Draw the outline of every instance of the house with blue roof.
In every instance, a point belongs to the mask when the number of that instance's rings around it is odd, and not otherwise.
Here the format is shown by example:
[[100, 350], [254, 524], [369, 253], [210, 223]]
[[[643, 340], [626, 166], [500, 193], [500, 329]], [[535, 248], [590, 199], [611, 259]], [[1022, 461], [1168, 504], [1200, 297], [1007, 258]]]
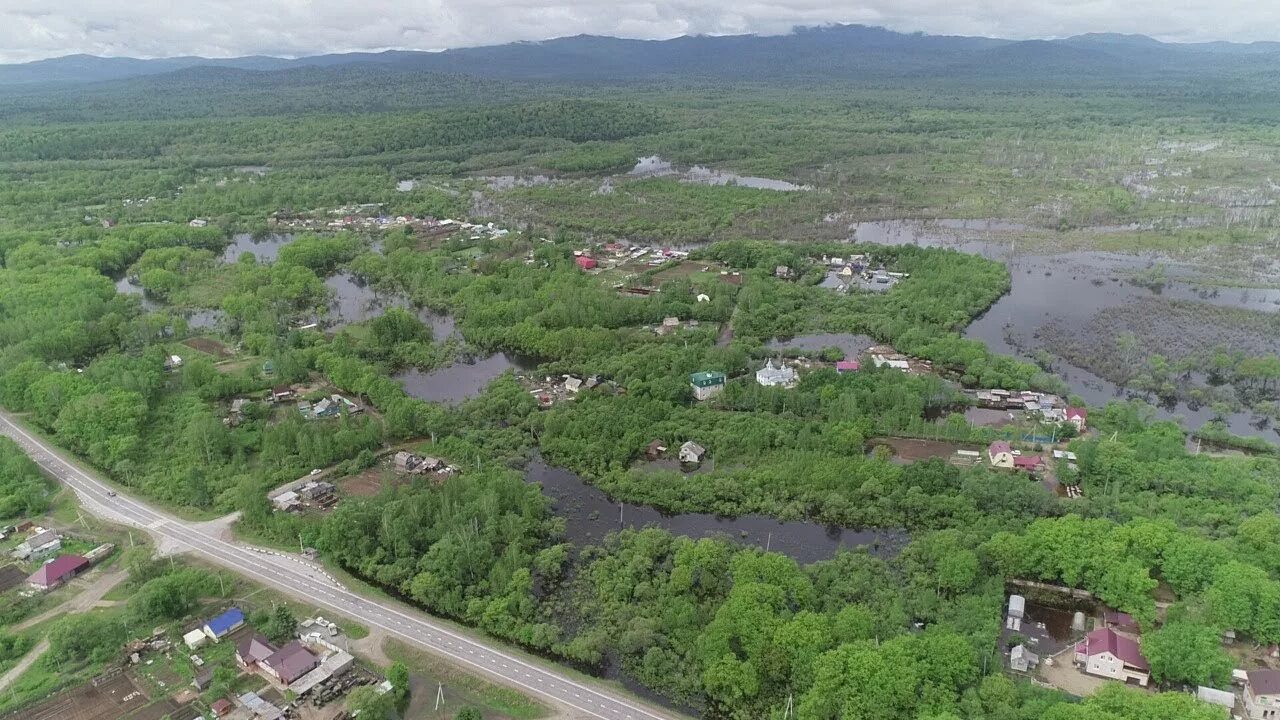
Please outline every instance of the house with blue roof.
[[203, 628], [203, 632], [211, 639], [217, 642], [245, 624], [245, 615], [239, 608], [232, 607], [220, 615], [207, 621]]

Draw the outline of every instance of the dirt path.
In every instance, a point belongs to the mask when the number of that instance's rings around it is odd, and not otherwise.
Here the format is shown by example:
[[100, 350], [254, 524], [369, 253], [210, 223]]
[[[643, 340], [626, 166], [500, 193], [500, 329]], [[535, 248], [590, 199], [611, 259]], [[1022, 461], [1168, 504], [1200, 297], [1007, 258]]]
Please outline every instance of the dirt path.
[[0, 691], [5, 690], [24, 673], [49, 649], [50, 645], [48, 639], [42, 639], [17, 664], [0, 678]]
[[[101, 575], [92, 582], [78, 594], [53, 608], [13, 626], [14, 630], [22, 631], [39, 624], [56, 616], [66, 614], [84, 612], [93, 608], [102, 606], [104, 596], [128, 576], [125, 570], [115, 570]], [[110, 602], [107, 606], [115, 604]]]

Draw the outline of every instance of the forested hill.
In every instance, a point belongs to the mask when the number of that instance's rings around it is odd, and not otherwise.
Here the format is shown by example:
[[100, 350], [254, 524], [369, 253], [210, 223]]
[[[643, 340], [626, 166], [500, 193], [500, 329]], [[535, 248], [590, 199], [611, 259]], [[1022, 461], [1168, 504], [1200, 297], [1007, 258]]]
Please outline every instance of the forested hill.
[[1280, 68], [1280, 45], [1272, 43], [1237, 44], [1225, 43], [1183, 44], [1163, 43], [1144, 36], [1093, 34], [1052, 41], [1016, 41], [986, 38], [899, 33], [855, 24], [816, 28], [799, 28], [787, 35], [695, 36], [653, 41], [587, 36], [435, 52], [355, 53], [307, 57], [294, 60], [264, 57], [247, 57], [217, 60], [189, 57], [145, 60], [77, 55], [23, 64], [0, 66], [0, 86], [97, 82], [160, 74], [191, 68], [230, 68], [267, 73], [291, 68], [375, 65], [386, 72], [403, 71], [458, 73], [490, 78], [592, 81], [650, 78], [666, 76], [751, 80], [818, 76], [861, 79], [964, 75], [975, 71], [1034, 75], [1075, 73], [1082, 69], [1122, 77], [1141, 73], [1221, 71], [1247, 73]]

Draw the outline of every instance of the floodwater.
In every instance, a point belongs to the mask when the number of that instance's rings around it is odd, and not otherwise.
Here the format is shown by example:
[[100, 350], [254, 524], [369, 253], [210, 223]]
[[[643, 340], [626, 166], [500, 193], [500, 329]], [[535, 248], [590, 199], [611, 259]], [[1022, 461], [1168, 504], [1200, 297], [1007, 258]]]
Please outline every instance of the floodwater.
[[775, 338], [766, 344], [766, 348], [777, 349], [796, 349], [817, 353], [828, 347], [837, 347], [844, 351], [846, 357], [857, 357], [876, 344], [873, 338], [865, 335], [844, 333], [817, 333], [787, 338]]
[[499, 353], [470, 362], [460, 360], [446, 367], [426, 372], [416, 369], [410, 369], [399, 372], [392, 377], [401, 382], [408, 395], [426, 401], [455, 405], [479, 394], [495, 379], [509, 370], [529, 370], [536, 367], [536, 362], [528, 358], [506, 353]]
[[[1167, 284], [1158, 291], [1129, 282], [1123, 278], [1153, 267], [1162, 259], [1149, 255], [1132, 255], [1095, 251], [1083, 251], [1049, 255], [1037, 254], [1017, 255], [1012, 244], [965, 237], [963, 230], [984, 231], [992, 227], [1017, 231], [1017, 223], [998, 225], [998, 221], [943, 221], [929, 222], [899, 220], [858, 224], [852, 240], [888, 245], [913, 244], [926, 247], [945, 247], [979, 255], [1007, 264], [1011, 275], [1011, 290], [965, 329], [965, 337], [983, 341], [995, 352], [1031, 360], [1027, 353], [1035, 344], [1036, 333], [1052, 320], [1068, 327], [1082, 327], [1101, 310], [1130, 304], [1138, 298], [1159, 296], [1259, 311], [1280, 311], [1280, 289], [1226, 288], [1206, 287], [1192, 282], [1185, 267], [1166, 264]], [[1054, 369], [1067, 381], [1072, 392], [1081, 396], [1092, 406], [1127, 396], [1123, 388], [1058, 357]], [[1215, 417], [1210, 407], [1190, 408], [1185, 402], [1157, 409], [1161, 418], [1183, 417], [1188, 428], [1197, 428]], [[1228, 429], [1237, 435], [1261, 437], [1271, 433], [1255, 428], [1247, 411], [1227, 417]]]
[[293, 234], [272, 234], [256, 237], [247, 233], [233, 235], [232, 242], [224, 251], [222, 258], [223, 262], [230, 263], [236, 263], [241, 255], [247, 252], [253, 254], [258, 263], [271, 262], [277, 258], [280, 248], [286, 245], [294, 239]]
[[402, 180], [397, 182], [396, 190], [400, 192], [407, 192], [411, 191], [417, 187], [417, 180]]
[[625, 528], [659, 527], [673, 534], [692, 538], [721, 537], [740, 544], [756, 546], [784, 554], [801, 563], [810, 563], [831, 558], [841, 548], [868, 547], [873, 554], [881, 557], [895, 555], [910, 539], [904, 531], [882, 530], [859, 530], [824, 526], [813, 522], [794, 521], [784, 522], [764, 515], [747, 515], [736, 518], [724, 518], [709, 514], [689, 513], [665, 515], [652, 507], [614, 502], [602, 491], [588, 484], [573, 472], [549, 465], [541, 456], [535, 455], [526, 470], [525, 480], [541, 484], [543, 491], [554, 503], [556, 514], [566, 519], [566, 537], [576, 545], [598, 544], [606, 534]]
[[342, 271], [325, 279], [325, 285], [334, 292], [335, 298], [330, 305], [327, 325], [335, 329], [373, 319], [383, 314], [389, 307], [397, 307], [415, 312], [418, 318], [431, 328], [433, 341], [442, 342], [447, 339], [460, 337], [453, 317], [447, 313], [436, 312], [428, 309], [415, 309], [403, 296], [381, 294], [369, 283], [360, 276], [347, 271]]
[[730, 172], [710, 169], [702, 166], [694, 166], [684, 171], [680, 171], [671, 163], [656, 155], [639, 158], [632, 170], [626, 174], [632, 177], [661, 177], [678, 176], [682, 182], [709, 185], [729, 185], [786, 192], [812, 190], [810, 186], [797, 184], [782, 180], [752, 176], [745, 176]]
[[115, 291], [119, 294], [135, 296], [139, 298], [144, 311], [149, 312], [154, 312], [163, 308], [163, 304], [151, 298], [140, 285], [136, 285], [130, 282], [127, 277], [122, 277], [115, 282]]

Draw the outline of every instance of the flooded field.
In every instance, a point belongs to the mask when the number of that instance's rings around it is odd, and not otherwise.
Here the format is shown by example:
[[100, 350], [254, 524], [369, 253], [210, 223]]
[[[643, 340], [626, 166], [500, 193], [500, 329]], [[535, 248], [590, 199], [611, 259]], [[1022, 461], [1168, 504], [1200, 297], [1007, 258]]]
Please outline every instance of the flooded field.
[[[1145, 302], [1169, 299], [1268, 313], [1280, 312], [1280, 289], [1226, 288], [1196, 283], [1196, 269], [1153, 255], [1132, 255], [1093, 251], [1072, 252], [1053, 255], [1017, 254], [1014, 243], [969, 237], [994, 227], [1002, 231], [1016, 231], [1022, 226], [996, 221], [945, 221], [927, 222], [903, 220], [858, 224], [851, 240], [890, 245], [913, 244], [928, 247], [945, 247], [980, 255], [1009, 265], [1012, 289], [966, 329], [965, 336], [985, 342], [993, 351], [1029, 359], [1035, 350], [1055, 350], [1044, 343], [1054, 327], [1067, 333], [1080, 332], [1122, 308], [1131, 308]], [[1127, 395], [1118, 385], [1056, 354], [1055, 371], [1092, 406]], [[1214, 418], [1212, 409], [1179, 403], [1161, 408], [1162, 417], [1183, 417], [1189, 429], [1198, 427]], [[1250, 413], [1240, 412], [1227, 418], [1232, 433], [1249, 436], [1274, 436], [1270, 428], [1254, 426]], [[1157, 269], [1166, 282], [1154, 288], [1134, 281], [1134, 277]], [[1211, 332], [1221, 331], [1217, 342], [1230, 343], [1234, 329], [1206, 325]], [[1184, 328], [1168, 327], [1160, 332], [1179, 333]], [[1201, 335], [1200, 344], [1214, 341]], [[1140, 360], [1152, 352], [1145, 348]], [[1205, 309], [1203, 315], [1213, 314], [1212, 309]], [[1117, 326], [1116, 335], [1125, 330]]]
[[460, 337], [454, 320], [451, 315], [422, 308], [415, 308], [403, 296], [381, 293], [361, 277], [352, 273], [344, 271], [326, 278], [325, 285], [334, 292], [334, 300], [330, 303], [327, 325], [335, 329], [377, 318], [389, 308], [396, 307], [412, 311], [431, 329], [433, 341], [441, 342], [452, 337]]
[[232, 243], [225, 248], [222, 257], [223, 262], [235, 264], [243, 253], [251, 253], [259, 263], [272, 262], [277, 258], [280, 248], [286, 245], [294, 239], [293, 234], [272, 234], [256, 237], [247, 233], [240, 233], [233, 236]]
[[775, 338], [766, 344], [766, 348], [782, 350], [801, 350], [807, 352], [818, 353], [829, 347], [836, 347], [844, 351], [846, 357], [857, 357], [871, 347], [876, 344], [873, 338], [865, 335], [844, 333], [817, 333], [787, 338]]
[[626, 174], [631, 177], [676, 177], [682, 182], [707, 185], [728, 185], [785, 192], [812, 190], [810, 186], [796, 184], [782, 180], [751, 176], [745, 176], [730, 172], [715, 170], [700, 166], [694, 166], [684, 170], [677, 169], [673, 164], [656, 155], [639, 158], [633, 169]]
[[785, 554], [804, 564], [831, 558], [841, 548], [868, 547], [874, 555], [885, 556], [896, 554], [910, 540], [905, 532], [882, 530], [873, 531], [826, 527], [816, 523], [796, 521], [784, 522], [763, 515], [748, 515], [735, 518], [723, 518], [708, 514], [693, 513], [666, 515], [650, 507], [614, 502], [602, 491], [588, 484], [573, 472], [552, 466], [539, 456], [535, 456], [526, 470], [525, 480], [541, 484], [545, 494], [553, 500], [556, 513], [566, 519], [566, 536], [578, 546], [599, 543], [604, 536], [621, 528], [659, 527], [674, 534], [692, 538], [721, 537], [745, 545], [752, 545]]
[[455, 405], [479, 394], [495, 379], [509, 370], [527, 370], [535, 368], [537, 363], [530, 359], [504, 353], [500, 353], [476, 360], [460, 360], [446, 367], [427, 372], [411, 369], [399, 372], [392, 377], [401, 382], [405, 390], [410, 396], [426, 401]]

